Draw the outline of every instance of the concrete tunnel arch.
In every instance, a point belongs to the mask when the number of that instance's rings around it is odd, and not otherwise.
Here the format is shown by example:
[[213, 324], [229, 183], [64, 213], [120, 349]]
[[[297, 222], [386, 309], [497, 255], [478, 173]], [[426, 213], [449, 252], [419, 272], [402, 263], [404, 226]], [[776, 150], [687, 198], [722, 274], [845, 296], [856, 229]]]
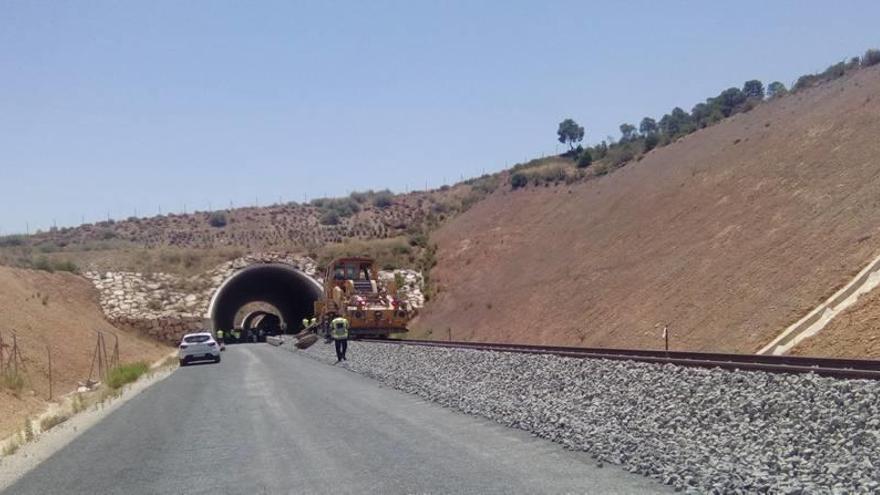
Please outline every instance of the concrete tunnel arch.
[[236, 313], [245, 305], [252, 302], [265, 302], [275, 307], [280, 313], [280, 318], [292, 328], [297, 328], [297, 323], [306, 317], [312, 317], [314, 308], [313, 304], [322, 294], [322, 285], [315, 279], [292, 266], [280, 263], [268, 263], [251, 265], [236, 272], [221, 283], [212, 296], [208, 311], [213, 330], [222, 329], [228, 331], [234, 327]]
[[260, 317], [271, 313], [267, 311], [263, 310], [258, 310], [247, 313], [242, 320], [239, 326], [243, 329], [248, 329], [254, 327], [256, 320]]

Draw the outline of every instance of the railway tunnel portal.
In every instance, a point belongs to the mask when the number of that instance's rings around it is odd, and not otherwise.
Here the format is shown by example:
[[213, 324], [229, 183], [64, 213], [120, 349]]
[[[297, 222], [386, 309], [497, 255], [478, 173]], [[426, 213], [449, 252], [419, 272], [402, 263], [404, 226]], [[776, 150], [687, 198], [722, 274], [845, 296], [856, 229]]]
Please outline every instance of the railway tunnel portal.
[[[262, 263], [248, 266], [230, 275], [215, 291], [211, 299], [208, 312], [213, 329], [231, 330], [237, 323], [247, 329], [262, 322], [276, 318], [290, 330], [296, 330], [300, 321], [304, 318], [312, 316], [314, 302], [322, 295], [322, 285], [316, 280], [293, 266], [281, 263]], [[263, 303], [277, 310], [278, 315], [267, 311], [254, 312], [247, 315], [242, 322], [236, 322], [236, 316], [241, 309], [252, 303]]]

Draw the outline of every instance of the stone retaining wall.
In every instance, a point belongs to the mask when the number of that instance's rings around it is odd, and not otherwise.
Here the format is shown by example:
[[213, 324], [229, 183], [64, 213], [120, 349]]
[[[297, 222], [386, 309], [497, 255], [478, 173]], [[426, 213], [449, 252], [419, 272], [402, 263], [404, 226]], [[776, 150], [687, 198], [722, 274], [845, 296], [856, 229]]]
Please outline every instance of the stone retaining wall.
[[[317, 272], [317, 263], [310, 258], [281, 253], [258, 253], [244, 256], [222, 264], [208, 272], [188, 277], [165, 273], [111, 272], [87, 272], [83, 275], [92, 282], [99, 292], [100, 304], [104, 313], [114, 325], [131, 329], [165, 342], [177, 343], [184, 333], [210, 328], [209, 309], [211, 298], [219, 286], [236, 272], [251, 265], [263, 263], [276, 263], [287, 264], [320, 281], [322, 276]], [[384, 280], [394, 280], [397, 274], [403, 282], [400, 288], [400, 296], [418, 309], [425, 303], [422, 291], [423, 281], [422, 273], [412, 270], [380, 271], [379, 277]]]

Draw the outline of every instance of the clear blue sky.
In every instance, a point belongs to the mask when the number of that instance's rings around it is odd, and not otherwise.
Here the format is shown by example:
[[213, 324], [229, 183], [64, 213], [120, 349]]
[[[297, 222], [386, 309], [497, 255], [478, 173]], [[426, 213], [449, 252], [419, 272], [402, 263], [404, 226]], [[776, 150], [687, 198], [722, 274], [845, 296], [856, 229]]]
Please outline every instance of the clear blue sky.
[[688, 110], [698, 101], [751, 78], [785, 81], [880, 45], [880, 1], [630, 1], [626, 2], [530, 1], [269, 2], [253, 1], [0, 1], [0, 230], [5, 233], [58, 226], [137, 214], [200, 209], [295, 200], [371, 188], [405, 189], [434, 187], [556, 150], [555, 129], [561, 118], [572, 117], [585, 126], [590, 143], [615, 134], [621, 121], [636, 124], [645, 115], [658, 117], [676, 105]]

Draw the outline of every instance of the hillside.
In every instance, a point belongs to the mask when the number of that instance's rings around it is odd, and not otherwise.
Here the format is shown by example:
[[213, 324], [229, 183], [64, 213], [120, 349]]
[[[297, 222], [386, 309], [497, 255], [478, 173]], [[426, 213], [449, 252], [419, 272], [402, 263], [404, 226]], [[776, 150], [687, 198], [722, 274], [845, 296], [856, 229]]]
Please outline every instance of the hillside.
[[182, 214], [171, 214], [96, 223], [38, 232], [29, 236], [15, 235], [0, 237], [0, 265], [67, 271], [116, 270], [177, 273], [190, 275], [202, 272], [247, 253], [270, 251], [310, 254], [317, 259], [324, 259], [342, 253], [354, 252], [374, 255], [388, 268], [413, 267], [417, 265], [421, 247], [408, 239], [423, 234], [448, 218], [465, 210], [494, 190], [502, 179], [496, 174], [433, 190], [394, 195], [386, 192], [356, 192], [345, 198], [320, 198], [306, 204], [291, 203]]
[[[873, 67], [763, 104], [651, 152], [614, 173], [578, 184], [499, 191], [438, 229], [432, 237], [439, 244], [438, 263], [432, 274], [438, 293], [415, 324], [418, 334], [461, 339], [662, 348], [661, 326], [668, 322], [674, 349], [754, 352], [857, 273], [880, 249], [880, 69]], [[864, 331], [877, 336], [880, 329], [866, 327]]]
[[85, 279], [71, 274], [52, 274], [40, 271], [0, 267], [0, 313], [5, 318], [1, 329], [4, 346], [3, 359], [8, 361], [12, 343], [12, 333], [16, 333], [24, 367], [25, 386], [17, 398], [10, 389], [0, 386], [0, 439], [21, 428], [24, 417], [36, 413], [45, 407], [48, 396], [48, 369], [47, 344], [52, 352], [53, 394], [56, 399], [74, 390], [78, 382], [85, 380], [88, 376], [96, 341], [96, 331], [104, 332], [109, 353], [114, 342], [112, 335], [119, 336], [119, 355], [121, 363], [140, 360], [155, 361], [172, 350], [149, 339], [116, 329], [106, 321], [97, 302], [97, 293], [91, 283]]

